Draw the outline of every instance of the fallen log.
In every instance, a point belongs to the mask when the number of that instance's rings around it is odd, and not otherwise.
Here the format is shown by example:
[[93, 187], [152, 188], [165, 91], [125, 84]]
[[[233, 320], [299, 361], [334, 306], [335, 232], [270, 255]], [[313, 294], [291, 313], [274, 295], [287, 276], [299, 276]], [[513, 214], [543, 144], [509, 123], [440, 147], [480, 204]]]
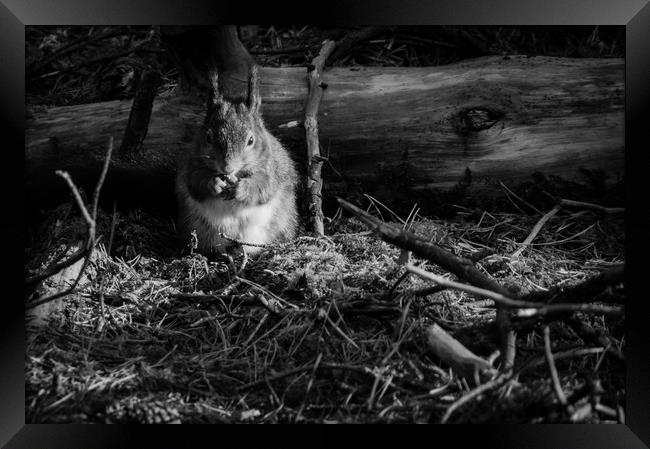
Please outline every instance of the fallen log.
[[[576, 181], [579, 168], [603, 172], [610, 183], [624, 176], [624, 61], [620, 59], [579, 59], [513, 56], [480, 58], [446, 66], [408, 68], [376, 67], [327, 69], [328, 91], [319, 109], [319, 134], [324, 156], [330, 158], [323, 168], [325, 198], [356, 188], [388, 202], [399, 194], [418, 200], [410, 195], [424, 195], [468, 181], [466, 169], [471, 170], [472, 190], [489, 193], [499, 188], [483, 180], [527, 180], [535, 171]], [[106, 136], [123, 137], [132, 101], [113, 101], [92, 104], [34, 109], [28, 112], [25, 149], [28, 208], [62, 200], [66, 186], [54, 177], [54, 170], [66, 170], [86, 192], [92, 189], [102, 166]], [[189, 143], [205, 111], [205, 98], [195, 92], [186, 94], [180, 91], [160, 97], [154, 103], [146, 139], [136, 154], [115, 156], [103, 190], [104, 200], [166, 207], [173, 206], [172, 183], [176, 157]], [[302, 121], [307, 90], [303, 68], [262, 68], [263, 113], [270, 129], [294, 152], [294, 159], [304, 165], [305, 132], [299, 126], [286, 126], [287, 122]]]

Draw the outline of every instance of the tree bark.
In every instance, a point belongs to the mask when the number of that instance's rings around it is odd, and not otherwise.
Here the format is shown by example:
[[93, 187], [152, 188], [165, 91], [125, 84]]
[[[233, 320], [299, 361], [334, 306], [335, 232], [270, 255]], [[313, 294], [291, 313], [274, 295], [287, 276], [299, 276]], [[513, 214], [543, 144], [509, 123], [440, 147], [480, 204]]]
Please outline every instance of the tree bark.
[[[447, 66], [410, 68], [364, 67], [327, 69], [328, 92], [319, 109], [319, 133], [324, 155], [330, 159], [324, 167], [324, 197], [360, 189], [388, 203], [400, 193], [416, 202], [414, 195], [427, 195], [468, 182], [467, 169], [471, 172], [472, 190], [488, 193], [499, 188], [486, 181], [499, 179], [508, 182], [528, 180], [535, 171], [576, 181], [580, 169], [602, 171], [610, 184], [624, 175], [624, 61], [620, 59], [574, 59], [518, 56], [481, 58]], [[28, 199], [33, 207], [62, 199], [67, 187], [53, 175], [56, 169], [68, 170], [77, 184], [92, 190], [102, 165], [107, 136], [122, 137], [129, 114], [131, 101], [115, 101], [35, 110], [27, 119], [25, 151]], [[103, 191], [104, 200], [116, 199], [121, 203], [173, 207], [172, 182], [177, 155], [187, 148], [197, 127], [203, 120], [206, 96], [196, 92], [183, 93], [181, 89], [154, 102], [149, 130], [138, 154], [128, 158], [114, 157]], [[263, 114], [270, 130], [293, 151], [294, 159], [304, 165], [305, 132], [299, 127], [280, 126], [302, 120], [307, 91], [303, 68], [262, 68], [261, 75]]]

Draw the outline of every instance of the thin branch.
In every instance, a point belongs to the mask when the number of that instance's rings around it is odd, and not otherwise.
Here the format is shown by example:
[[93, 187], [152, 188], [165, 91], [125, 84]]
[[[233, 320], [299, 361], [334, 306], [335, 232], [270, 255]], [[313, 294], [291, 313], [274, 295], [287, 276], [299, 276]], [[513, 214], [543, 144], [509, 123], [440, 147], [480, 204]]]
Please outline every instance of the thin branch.
[[538, 214], [541, 214], [541, 211], [536, 208], [535, 207], [524, 200], [517, 195], [502, 182], [500, 180], [499, 183], [501, 186], [503, 188], [509, 193], [524, 204], [533, 210]]
[[307, 161], [308, 165], [306, 181], [307, 185], [309, 218], [312, 230], [318, 237], [324, 235], [324, 230], [322, 206], [322, 176], [321, 172], [324, 159], [320, 153], [320, 146], [318, 134], [318, 123], [317, 118], [318, 110], [326, 84], [322, 82], [321, 76], [326, 60], [337, 44], [328, 39], [323, 45], [317, 57], [313, 60], [311, 65], [308, 69], [308, 96], [305, 111], [304, 127], [306, 132], [307, 150]]
[[480, 396], [482, 394], [499, 387], [509, 381], [513, 377], [508, 373], [502, 373], [490, 381], [483, 384], [477, 387], [466, 394], [450, 405], [441, 419], [440, 423], [442, 424], [446, 423], [454, 412], [463, 405], [476, 397]]
[[[565, 199], [559, 199], [553, 209], [544, 215], [536, 224], [529, 235], [516, 251], [510, 257], [515, 258], [521, 254], [537, 235], [543, 226], [547, 221], [564, 207], [586, 209], [611, 214], [625, 213], [625, 208], [610, 208], [601, 206], [596, 204], [576, 201]], [[576, 237], [587, 231], [589, 227], [583, 231], [567, 239], [555, 242], [550, 242], [547, 244], [555, 244], [564, 242]], [[511, 191], [502, 183], [500, 184], [509, 191]]]
[[605, 347], [607, 353], [619, 361], [624, 362], [625, 358], [624, 354], [618, 349], [614, 347], [610, 339], [602, 332], [593, 328], [580, 319], [577, 314], [574, 314], [569, 317], [564, 319], [563, 321], [570, 326], [575, 333], [586, 343], [591, 343]]
[[563, 313], [569, 311], [581, 311], [587, 313], [623, 314], [623, 307], [608, 306], [596, 304], [586, 304], [582, 303], [576, 304], [567, 303], [563, 304], [550, 304], [513, 299], [496, 292], [453, 281], [426, 271], [409, 264], [405, 268], [410, 272], [416, 274], [422, 278], [436, 282], [439, 286], [452, 288], [474, 294], [474, 295], [487, 297], [493, 300], [499, 305], [506, 307], [520, 309], [517, 313], [517, 316], [526, 317], [556, 313]]
[[[520, 366], [508, 373], [502, 373], [490, 381], [477, 387], [466, 394], [453, 403], [447, 410], [441, 419], [441, 423], [446, 423], [454, 412], [463, 405], [482, 394], [492, 390], [498, 388], [519, 376], [527, 370], [545, 363], [546, 356], [530, 358]], [[557, 360], [576, 357], [580, 356], [600, 353], [604, 351], [604, 348], [578, 348], [561, 352], [554, 355], [554, 359]]]
[[94, 221], [84, 203], [78, 189], [67, 172], [57, 170], [55, 173], [66, 181], [88, 227], [88, 234], [83, 245], [80, 248], [80, 249], [67, 259], [52, 266], [47, 268], [42, 272], [36, 275], [30, 277], [25, 280], [25, 286], [31, 286], [37, 284], [54, 275], [63, 269], [75, 263], [83, 257], [92, 245], [95, 237], [95, 226]]
[[604, 213], [609, 214], [619, 214], [625, 212], [625, 208], [617, 207], [605, 207], [597, 204], [577, 201], [565, 199], [560, 199], [559, 204], [565, 207], [585, 209]]
[[87, 238], [82, 246], [72, 255], [65, 260], [55, 264], [47, 268], [41, 272], [26, 279], [24, 285], [28, 287], [35, 285], [52, 276], [59, 272], [63, 269], [73, 264], [82, 259], [86, 252], [88, 244]]
[[556, 368], [553, 356], [551, 349], [550, 332], [549, 326], [544, 326], [544, 341], [545, 355], [551, 377], [554, 390], [559, 402], [566, 408], [568, 404], [566, 396], [560, 384], [559, 376]]
[[410, 232], [401, 229], [393, 224], [385, 223], [339, 197], [338, 201], [341, 207], [354, 215], [383, 240], [399, 247], [410, 251], [415, 255], [429, 260], [462, 279], [475, 286], [510, 297], [516, 295], [505, 287], [488, 277], [475, 267], [472, 261], [458, 256], [429, 241]]
[[113, 136], [110, 136], [109, 139], [108, 148], [100, 176], [93, 195], [92, 212], [92, 216], [93, 222], [96, 222], [97, 213], [99, 201], [100, 192], [106, 177], [110, 163], [114, 145]]
[[534, 239], [540, 231], [546, 222], [558, 212], [559, 212], [562, 206], [556, 205], [553, 209], [540, 218], [526, 239], [521, 243], [519, 248], [511, 255], [512, 259], [518, 257]]
[[94, 229], [94, 221], [82, 199], [80, 193], [78, 189], [72, 180], [68, 172], [57, 170], [55, 173], [66, 181], [81, 212], [84, 219], [90, 228]]
[[[417, 256], [428, 259], [454, 274], [459, 278], [467, 280], [470, 284], [499, 294], [503, 296], [513, 296], [512, 292], [488, 277], [475, 267], [472, 261], [458, 256], [410, 232], [402, 230], [395, 226], [381, 221], [341, 198], [337, 199], [342, 208], [353, 214], [369, 228], [379, 235], [382, 240], [413, 252]], [[516, 347], [515, 342], [516, 337], [511, 327], [508, 311], [497, 306], [497, 315], [496, 319], [501, 337], [501, 353], [504, 361], [503, 366], [506, 371], [513, 367]]]
[[534, 291], [520, 298], [525, 301], [562, 303], [579, 300], [590, 300], [608, 287], [624, 281], [625, 275], [625, 264], [620, 264], [604, 270], [597, 275], [585, 280], [578, 284], [571, 286], [567, 286], [553, 287], [546, 291]]
[[246, 246], [262, 248], [272, 248], [275, 246], [273, 245], [265, 244], [253, 243], [245, 242], [229, 237], [225, 234], [221, 232], [220, 231], [219, 236], [219, 237], [234, 243], [239, 246]]
[[77, 252], [64, 261], [49, 267], [41, 273], [26, 280], [24, 285], [34, 285], [56, 274], [65, 268], [75, 263], [85, 256], [84, 262], [73, 284], [69, 289], [47, 296], [39, 298], [29, 303], [25, 308], [30, 309], [67, 295], [75, 289], [83, 275], [89, 263], [98, 240], [96, 237], [96, 221], [100, 191], [103, 185], [110, 162], [113, 149], [113, 138], [111, 135], [109, 142], [106, 156], [102, 170], [96, 187], [93, 196], [93, 202], [91, 206], [92, 216], [82, 199], [78, 189], [67, 172], [61, 171], [56, 171], [56, 174], [64, 179], [68, 185], [85, 221], [87, 224], [87, 236], [83, 244]]

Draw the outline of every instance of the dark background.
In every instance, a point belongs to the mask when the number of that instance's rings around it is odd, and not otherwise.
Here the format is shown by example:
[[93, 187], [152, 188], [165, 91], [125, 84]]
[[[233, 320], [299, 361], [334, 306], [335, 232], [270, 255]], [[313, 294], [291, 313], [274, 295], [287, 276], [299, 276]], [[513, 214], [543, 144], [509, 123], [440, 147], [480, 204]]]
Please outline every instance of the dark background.
[[[621, 58], [625, 56], [625, 28], [621, 26], [596, 25], [568, 26], [351, 26], [278, 25], [242, 25], [237, 28], [240, 39], [259, 64], [266, 66], [307, 66], [317, 55], [323, 41], [328, 38], [340, 43], [348, 34], [364, 30], [367, 36], [330, 64], [334, 66], [432, 66], [449, 64], [465, 59], [491, 55], [517, 55], [583, 58]], [[26, 49], [26, 99], [28, 104], [56, 106], [132, 98], [141, 72], [152, 69], [158, 71], [161, 77], [160, 93], [171, 89], [178, 81], [178, 72], [160, 41], [149, 40], [151, 26], [26, 26], [25, 31]]]
[[[400, 2], [397, 11], [393, 2], [358, 2], [353, 5], [335, 1], [320, 8], [318, 20], [325, 22], [370, 23], [374, 22], [409, 23], [541, 23], [626, 24], [627, 90], [628, 97], [626, 123], [627, 157], [627, 238], [635, 245], [630, 245], [627, 254], [630, 297], [634, 300], [627, 306], [630, 326], [628, 332], [628, 425], [646, 442], [650, 441], [649, 389], [648, 381], [647, 344], [650, 340], [642, 301], [645, 296], [643, 282], [644, 251], [650, 246], [647, 231], [650, 221], [647, 210], [643, 207], [645, 191], [644, 173], [647, 162], [647, 125], [650, 121], [648, 74], [650, 70], [650, 41], [648, 37], [650, 9], [644, 1], [622, 1], [566, 2], [558, 0], [543, 2], [456, 2], [443, 4], [439, 2]], [[147, 2], [117, 1], [109, 3], [66, 1], [56, 2], [26, 2], [16, 0], [4, 2], [9, 10], [0, 5], [0, 40], [2, 44], [0, 74], [4, 88], [0, 92], [3, 106], [1, 120], [5, 146], [9, 159], [6, 166], [15, 167], [22, 163], [24, 100], [24, 24], [63, 23], [210, 23], [225, 17], [232, 22], [260, 23], [275, 17], [292, 18], [295, 23], [310, 21], [308, 16], [295, 21], [296, 14], [309, 15], [308, 9], [296, 2], [280, 12], [276, 3], [253, 7], [250, 2], [224, 3], [217, 7], [211, 2], [167, 2], [153, 1]], [[497, 426], [466, 429], [447, 425], [443, 428], [408, 429], [410, 436], [396, 434], [394, 429], [388, 430], [402, 441], [424, 437], [428, 443], [440, 442], [440, 437], [446, 437], [457, 444], [472, 441], [488, 447], [588, 447], [593, 448], [642, 447], [642, 443], [624, 426]], [[24, 399], [22, 364], [24, 360], [22, 306], [18, 300], [9, 300], [2, 316], [0, 341], [3, 358], [0, 387], [4, 413], [0, 425], [0, 442], [8, 441], [24, 421], [23, 411]], [[145, 442], [155, 442], [154, 432], [170, 444], [173, 428], [152, 431], [140, 426], [131, 436], [125, 429], [102, 426], [30, 426], [21, 431], [7, 447], [90, 447], [99, 446], [126, 447]], [[5, 260], [21, 260], [22, 243], [17, 236], [22, 234], [22, 197], [14, 193], [21, 180], [20, 171], [11, 171], [3, 176], [6, 209], [12, 212], [3, 215], [1, 224], [7, 249]], [[324, 441], [324, 430], [305, 429], [289, 437], [285, 430], [276, 428], [278, 441], [284, 444], [293, 441], [302, 444]], [[4, 285], [10, 285], [8, 297], [19, 298], [12, 289], [21, 290], [22, 269], [14, 261], [3, 271]], [[218, 427], [210, 442], [223, 444], [226, 433], [242, 442], [253, 433], [238, 428], [228, 431]], [[213, 429], [187, 431], [182, 437], [186, 444], [197, 441]], [[363, 439], [386, 438], [387, 430], [364, 431]], [[327, 431], [340, 443], [339, 429]], [[631, 19], [644, 4], [646, 9]]]

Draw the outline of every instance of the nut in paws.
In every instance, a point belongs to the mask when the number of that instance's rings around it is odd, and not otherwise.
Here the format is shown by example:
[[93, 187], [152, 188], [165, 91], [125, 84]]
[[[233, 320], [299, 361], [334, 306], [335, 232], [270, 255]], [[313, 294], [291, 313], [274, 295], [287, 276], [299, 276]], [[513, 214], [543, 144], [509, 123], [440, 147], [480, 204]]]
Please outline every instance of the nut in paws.
[[221, 197], [225, 199], [231, 199], [234, 195], [235, 189], [237, 185], [238, 180], [235, 176], [231, 175], [218, 175], [209, 180], [209, 189], [213, 192], [215, 196]]

